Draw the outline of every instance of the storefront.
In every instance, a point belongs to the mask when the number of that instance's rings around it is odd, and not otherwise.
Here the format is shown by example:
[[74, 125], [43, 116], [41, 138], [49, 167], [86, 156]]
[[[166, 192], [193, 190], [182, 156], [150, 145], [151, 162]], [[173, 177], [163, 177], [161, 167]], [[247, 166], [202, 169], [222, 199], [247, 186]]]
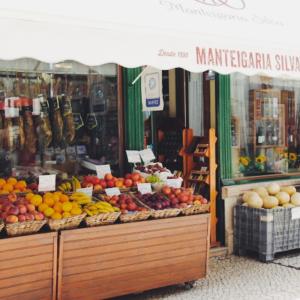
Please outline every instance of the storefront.
[[[289, 0], [284, 6], [286, 13], [283, 17], [281, 3], [240, 0], [218, 1], [187, 0], [125, 1], [112, 0], [100, 5], [91, 0], [81, 3], [63, 3], [56, 0], [46, 3], [33, 0], [22, 3], [16, 0], [0, 5], [0, 32], [2, 37], [0, 61], [0, 109], [1, 193], [36, 193], [22, 200], [36, 206], [36, 219], [42, 227], [47, 216], [50, 229], [58, 230], [58, 234], [48, 233], [47, 248], [38, 237], [32, 243], [48, 251], [46, 271], [36, 290], [36, 297], [41, 297], [44, 287], [51, 291], [52, 299], [71, 299], [84, 296], [105, 298], [181, 282], [190, 282], [206, 275], [209, 244], [217, 245], [216, 223], [225, 219], [225, 243], [232, 248], [232, 208], [241, 192], [249, 188], [249, 182], [282, 179], [286, 182], [299, 183], [299, 103], [300, 45], [293, 35], [298, 27], [295, 5]], [[151, 183], [153, 189], [182, 178], [186, 189], [167, 189], [149, 200], [128, 193], [133, 184], [145, 183], [147, 178], [141, 177], [150, 169], [132, 164], [136, 160], [150, 161], [148, 152], [136, 152], [152, 148], [156, 160], [164, 164], [150, 167], [163, 175]], [[103, 196], [98, 207], [90, 203], [91, 198], [74, 194], [79, 187], [100, 195], [105, 188], [113, 188]], [[36, 277], [23, 278], [22, 288], [2, 293], [4, 298], [19, 293], [32, 297], [28, 289]], [[48, 195], [51, 175], [56, 175], [58, 191]], [[18, 216], [19, 211], [5, 223], [22, 223]], [[15, 265], [27, 274], [32, 270], [18, 261]], [[3, 289], [10, 285], [2, 269]], [[88, 227], [72, 230], [64, 230], [85, 223]], [[88, 228], [93, 225], [103, 225], [115, 222], [119, 225]], [[192, 195], [191, 186], [203, 196]], [[17, 229], [13, 232], [25, 233], [28, 228]], [[95, 219], [92, 211], [102, 211]], [[2, 218], [6, 220], [8, 212], [2, 211]], [[147, 99], [147, 88], [154, 90]], [[127, 193], [116, 195], [116, 188]], [[41, 196], [34, 190], [41, 186], [38, 192], [47, 192]], [[130, 160], [126, 150], [133, 150]], [[115, 209], [104, 216], [105, 209]], [[137, 171], [124, 178], [133, 168]], [[2, 247], [16, 251], [15, 246]], [[103, 208], [105, 200], [111, 207]], [[96, 172], [99, 177], [86, 175]], [[177, 172], [171, 174], [165, 167]], [[83, 252], [90, 256], [81, 258]], [[266, 13], [272, 8], [272, 16]], [[209, 205], [211, 215], [206, 213]]]

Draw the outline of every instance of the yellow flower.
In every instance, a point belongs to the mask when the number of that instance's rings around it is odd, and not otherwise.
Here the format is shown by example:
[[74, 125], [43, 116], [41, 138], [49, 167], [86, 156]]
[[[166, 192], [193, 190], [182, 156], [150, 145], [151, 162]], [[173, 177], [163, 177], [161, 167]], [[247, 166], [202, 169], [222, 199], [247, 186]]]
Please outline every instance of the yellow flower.
[[266, 162], [266, 156], [262, 155], [258, 155], [260, 156], [256, 157], [256, 163], [262, 163]]
[[296, 161], [297, 157], [296, 153], [289, 153], [289, 160], [294, 161]]
[[249, 165], [250, 159], [247, 157], [243, 157], [245, 156], [241, 157], [240, 158], [239, 160], [242, 165], [247, 166]]

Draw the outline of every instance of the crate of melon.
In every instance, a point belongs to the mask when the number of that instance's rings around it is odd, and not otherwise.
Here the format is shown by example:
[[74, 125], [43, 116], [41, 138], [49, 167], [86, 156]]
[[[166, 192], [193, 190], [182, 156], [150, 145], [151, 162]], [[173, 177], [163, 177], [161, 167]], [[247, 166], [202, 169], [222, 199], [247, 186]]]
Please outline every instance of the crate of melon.
[[149, 218], [151, 214], [151, 210], [145, 205], [144, 204], [139, 202], [131, 193], [122, 193], [119, 195], [115, 195], [110, 197], [108, 196], [102, 196], [101, 198], [106, 201], [108, 202], [115, 207], [119, 208], [121, 212], [120, 219], [121, 222], [125, 223], [130, 222], [141, 221], [145, 220]]

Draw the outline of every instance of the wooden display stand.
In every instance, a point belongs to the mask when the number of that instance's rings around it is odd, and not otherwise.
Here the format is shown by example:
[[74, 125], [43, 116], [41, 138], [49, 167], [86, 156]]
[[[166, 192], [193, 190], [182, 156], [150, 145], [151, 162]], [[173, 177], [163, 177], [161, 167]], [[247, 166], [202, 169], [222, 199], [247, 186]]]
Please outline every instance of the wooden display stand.
[[[211, 217], [211, 236], [210, 240], [212, 248], [213, 247], [217, 246], [216, 227], [217, 222], [216, 213], [216, 198], [217, 194], [216, 187], [216, 171], [217, 167], [216, 160], [216, 154], [215, 147], [217, 139], [215, 133], [215, 129], [210, 128], [209, 131], [209, 139], [193, 137], [193, 129], [183, 129], [183, 147], [181, 154], [183, 157], [183, 169], [184, 183], [186, 187], [196, 185], [202, 183], [202, 182], [208, 185], [209, 191], [210, 211]], [[195, 157], [201, 157], [206, 158], [206, 160], [201, 168], [197, 163], [193, 162]], [[206, 170], [201, 170], [204, 166]]]
[[58, 276], [58, 300], [95, 299], [104, 299], [147, 290], [160, 287], [193, 281], [206, 276], [207, 268], [209, 241], [209, 214], [198, 215], [114, 225], [63, 231], [60, 236], [60, 242]]
[[44, 233], [27, 236], [9, 238], [0, 240], [1, 263], [0, 264], [0, 300], [39, 300], [43, 299], [56, 300], [56, 286], [57, 264], [57, 233]]

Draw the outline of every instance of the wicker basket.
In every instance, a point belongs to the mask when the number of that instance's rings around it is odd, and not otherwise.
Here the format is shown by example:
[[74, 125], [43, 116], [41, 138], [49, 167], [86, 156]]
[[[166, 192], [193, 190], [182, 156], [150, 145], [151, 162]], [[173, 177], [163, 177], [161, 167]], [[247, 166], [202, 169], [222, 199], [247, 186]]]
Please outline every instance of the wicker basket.
[[148, 211], [140, 211], [123, 214], [120, 215], [120, 221], [124, 223], [130, 222], [141, 221], [148, 219], [151, 215], [151, 210], [146, 210]]
[[80, 224], [86, 215], [86, 213], [84, 213], [79, 215], [61, 219], [55, 220], [50, 219], [48, 220], [48, 224], [51, 230], [55, 230], [56, 231], [64, 229], [70, 229], [77, 228]]
[[35, 220], [33, 221], [29, 221], [21, 222], [10, 224], [6, 224], [5, 227], [6, 231], [9, 236], [16, 236], [30, 234], [38, 232], [46, 223], [48, 221], [44, 220], [40, 220], [40, 221]]
[[191, 207], [183, 208], [182, 210], [182, 214], [185, 215], [192, 215], [197, 214], [204, 213], [208, 212], [210, 207], [209, 203], [207, 204], [195, 205], [189, 206]]
[[5, 225], [3, 221], [1, 219], [0, 221], [0, 232], [4, 229]]
[[89, 216], [85, 218], [86, 225], [91, 227], [93, 226], [106, 225], [115, 223], [116, 221], [119, 217], [121, 213], [119, 212], [110, 212], [106, 213], [101, 213], [93, 216]]
[[168, 209], [156, 210], [152, 210], [151, 213], [151, 217], [156, 218], [154, 219], [165, 218], [174, 217], [178, 216], [181, 212], [182, 209], [174, 208], [170, 208]]

